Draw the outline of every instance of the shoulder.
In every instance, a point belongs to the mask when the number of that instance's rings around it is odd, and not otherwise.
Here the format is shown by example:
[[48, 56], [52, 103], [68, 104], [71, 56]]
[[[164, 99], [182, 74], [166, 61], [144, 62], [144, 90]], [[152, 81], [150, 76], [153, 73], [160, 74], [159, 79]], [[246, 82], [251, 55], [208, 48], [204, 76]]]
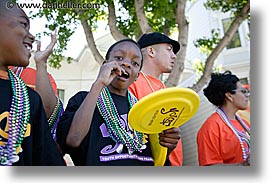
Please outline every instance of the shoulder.
[[138, 79], [131, 84], [129, 88], [131, 92], [132, 91], [134, 94], [133, 90], [134, 91], [138, 90], [140, 86], [144, 83], [145, 79], [143, 75], [141, 74], [140, 73]]
[[90, 92], [86, 91], [80, 91], [75, 94], [75, 95], [70, 98], [68, 102], [68, 106], [73, 106], [77, 105], [76, 106], [80, 105], [88, 94]]
[[224, 124], [221, 118], [218, 114], [219, 113], [215, 112], [211, 114], [205, 121], [202, 125], [200, 129], [199, 128], [199, 133], [203, 133], [203, 132], [215, 130], [220, 128], [220, 126], [224, 125]]
[[81, 91], [77, 92], [73, 97], [72, 95], [71, 99], [83, 99], [87, 96], [89, 92], [87, 91]]

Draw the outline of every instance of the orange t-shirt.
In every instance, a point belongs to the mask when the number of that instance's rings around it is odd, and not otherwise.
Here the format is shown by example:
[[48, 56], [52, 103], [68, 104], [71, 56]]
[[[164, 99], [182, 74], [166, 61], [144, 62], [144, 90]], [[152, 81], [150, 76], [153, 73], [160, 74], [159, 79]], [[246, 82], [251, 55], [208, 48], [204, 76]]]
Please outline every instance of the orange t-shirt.
[[[198, 158], [200, 167], [201, 166], [216, 164], [223, 164], [240, 163], [244, 161], [241, 147], [240, 143], [238, 139], [232, 130], [226, 125], [217, 112], [215, 112], [205, 121], [198, 132], [197, 136]], [[236, 120], [230, 120], [236, 129], [240, 131], [245, 131], [241, 124]], [[243, 120], [248, 127], [250, 128], [250, 124], [247, 121]], [[248, 148], [247, 143], [243, 143], [247, 151]]]
[[[145, 77], [143, 73], [140, 73], [139, 77], [138, 78], [129, 88], [130, 92], [134, 94], [137, 98], [139, 100], [145, 96], [155, 91], [165, 88], [164, 84], [159, 80], [153, 77], [146, 75]], [[181, 139], [180, 139], [175, 149], [170, 153], [169, 158], [170, 162], [172, 166], [182, 166], [183, 160], [182, 146], [182, 142]]]

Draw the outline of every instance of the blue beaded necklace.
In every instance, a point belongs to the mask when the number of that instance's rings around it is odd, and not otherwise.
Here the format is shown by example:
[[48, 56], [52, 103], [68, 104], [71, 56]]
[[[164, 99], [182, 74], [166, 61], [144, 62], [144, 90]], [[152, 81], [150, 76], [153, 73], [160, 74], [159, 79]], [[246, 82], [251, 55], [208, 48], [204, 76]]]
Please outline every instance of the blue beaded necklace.
[[[104, 120], [105, 120], [108, 132], [109, 132], [110, 136], [115, 142], [120, 143], [125, 145], [128, 149], [129, 154], [131, 154], [135, 151], [137, 151], [141, 152], [141, 151], [144, 147], [145, 140], [144, 138], [144, 134], [135, 130], [134, 129], [132, 134], [128, 133], [121, 123], [119, 119], [119, 114], [117, 110], [113, 100], [107, 87], [104, 87], [98, 99], [97, 104], [100, 113]], [[128, 90], [128, 100], [130, 105], [130, 109], [137, 101], [137, 100]]]
[[8, 141], [0, 147], [0, 165], [11, 165], [15, 162], [19, 160], [19, 158], [16, 153], [17, 148], [21, 145], [24, 138], [24, 134], [26, 133], [27, 127], [28, 122], [29, 124], [30, 114], [30, 102], [26, 85], [22, 79], [18, 77], [9, 69], [8, 68], [8, 73], [10, 81], [11, 81], [12, 92], [12, 99], [8, 120]]

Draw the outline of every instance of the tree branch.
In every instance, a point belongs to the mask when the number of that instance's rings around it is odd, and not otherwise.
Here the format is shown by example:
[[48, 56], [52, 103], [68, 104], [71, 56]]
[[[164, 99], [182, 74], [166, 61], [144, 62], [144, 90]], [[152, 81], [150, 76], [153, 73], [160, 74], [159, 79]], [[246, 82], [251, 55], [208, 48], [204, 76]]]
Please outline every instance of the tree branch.
[[83, 27], [86, 37], [87, 42], [92, 54], [93, 54], [94, 57], [97, 63], [102, 64], [104, 60], [104, 59], [99, 52], [96, 46], [93, 34], [89, 25], [88, 24], [87, 18], [84, 18], [84, 11], [82, 10], [81, 10], [77, 11], [77, 12], [80, 18], [81, 23]]
[[181, 47], [177, 55], [177, 60], [176, 58], [175, 64], [171, 73], [170, 73], [168, 78], [165, 84], [168, 87], [176, 86], [178, 83], [183, 70], [184, 70], [184, 64], [186, 55], [186, 51], [188, 38], [189, 25], [186, 19], [185, 12], [186, 0], [177, 0], [176, 15], [176, 19], [178, 26], [179, 33], [178, 37], [178, 41], [179, 41]]
[[138, 21], [140, 27], [143, 34], [145, 33], [152, 32], [152, 28], [148, 23], [147, 19], [145, 15], [144, 8], [144, 0], [135, 0], [135, 8]]
[[115, 11], [115, 7], [113, 1], [107, 1], [108, 5], [108, 13], [109, 11], [108, 18], [108, 24], [110, 28], [111, 34], [116, 41], [127, 38], [127, 37], [120, 32], [116, 24], [117, 24]]
[[209, 56], [206, 61], [205, 64], [205, 68], [202, 76], [196, 84], [191, 87], [191, 88], [197, 92], [201, 90], [202, 88], [207, 82], [211, 75], [213, 66], [215, 60], [225, 47], [229, 44], [232, 39], [232, 38], [238, 29], [240, 25], [248, 16], [250, 9], [250, 0], [248, 0], [247, 4], [245, 5], [232, 23], [229, 28], [225, 34], [225, 35], [221, 40], [220, 42]]

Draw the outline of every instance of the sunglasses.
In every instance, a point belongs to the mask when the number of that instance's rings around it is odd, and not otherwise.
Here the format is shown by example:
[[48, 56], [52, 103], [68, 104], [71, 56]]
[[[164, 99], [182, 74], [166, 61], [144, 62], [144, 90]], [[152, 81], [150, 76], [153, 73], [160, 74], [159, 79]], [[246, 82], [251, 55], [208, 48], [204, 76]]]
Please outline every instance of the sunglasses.
[[238, 91], [243, 93], [245, 96], [249, 96], [250, 95], [250, 91], [244, 88], [240, 89], [236, 89], [231, 91], [234, 92], [238, 92]]

